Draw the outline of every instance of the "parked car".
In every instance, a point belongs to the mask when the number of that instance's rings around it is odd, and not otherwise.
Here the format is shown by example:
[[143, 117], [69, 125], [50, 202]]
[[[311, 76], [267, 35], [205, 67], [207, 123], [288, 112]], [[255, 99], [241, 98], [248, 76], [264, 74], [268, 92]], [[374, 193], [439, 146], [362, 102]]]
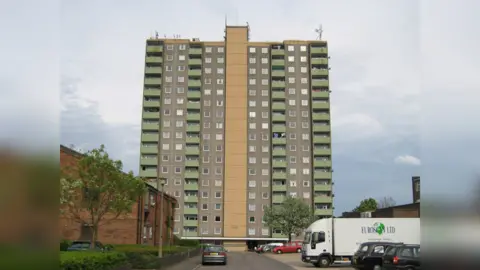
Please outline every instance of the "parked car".
[[361, 244], [355, 253], [352, 259], [352, 265], [354, 269], [361, 270], [381, 270], [382, 264], [382, 259], [386, 249], [391, 246], [401, 244], [403, 243], [385, 242], [366, 242]]
[[387, 248], [383, 257], [382, 270], [395, 270], [399, 269], [414, 270], [419, 270], [421, 265], [420, 260], [420, 245], [412, 245], [402, 244], [400, 245], [394, 245]]
[[[73, 241], [71, 245], [67, 248], [67, 251], [79, 251], [92, 250], [91, 247], [91, 241]], [[97, 241], [96, 240], [95, 247], [94, 246], [93, 250], [101, 251], [105, 251], [108, 250], [101, 242]]]
[[284, 245], [275, 247], [272, 251], [274, 253], [280, 254], [285, 253], [301, 253], [302, 249], [302, 242], [300, 241], [297, 241], [293, 242], [287, 243]]
[[262, 248], [262, 252], [272, 252], [275, 247], [283, 246], [284, 244], [285, 243], [281, 243], [277, 242], [279, 243], [270, 243], [266, 245]]
[[204, 248], [202, 255], [202, 265], [211, 264], [218, 264], [227, 265], [227, 250], [222, 246], [216, 245], [212, 245]]

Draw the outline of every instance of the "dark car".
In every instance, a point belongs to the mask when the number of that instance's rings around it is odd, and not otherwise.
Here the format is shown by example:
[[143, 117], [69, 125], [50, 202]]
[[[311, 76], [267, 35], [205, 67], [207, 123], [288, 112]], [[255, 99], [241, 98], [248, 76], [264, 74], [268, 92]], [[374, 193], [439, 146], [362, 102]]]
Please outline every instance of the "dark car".
[[380, 270], [382, 266], [382, 259], [386, 249], [391, 246], [401, 244], [403, 243], [385, 242], [365, 242], [360, 245], [358, 249], [354, 254], [352, 261], [352, 265], [354, 269], [361, 270]]
[[[71, 245], [67, 248], [67, 251], [79, 251], [92, 250], [91, 247], [91, 241], [73, 241]], [[93, 250], [101, 251], [105, 251], [106, 249], [104, 245], [101, 242], [97, 241]]]
[[420, 262], [420, 245], [414, 245], [402, 244], [400, 245], [394, 245], [387, 248], [383, 257], [383, 264], [382, 269], [387, 270], [397, 270], [401, 269], [410, 270], [419, 270], [421, 265]]
[[208, 246], [203, 249], [202, 258], [202, 265], [211, 264], [219, 264], [226, 265], [227, 263], [227, 251], [223, 246], [215, 245], [211, 245], [213, 246]]

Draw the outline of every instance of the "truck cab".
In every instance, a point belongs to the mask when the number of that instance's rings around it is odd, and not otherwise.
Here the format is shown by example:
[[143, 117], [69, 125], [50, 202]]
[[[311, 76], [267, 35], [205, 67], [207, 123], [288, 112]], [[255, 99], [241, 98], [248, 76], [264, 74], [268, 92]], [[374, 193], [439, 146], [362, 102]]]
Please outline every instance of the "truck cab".
[[332, 241], [331, 237], [332, 233], [332, 224], [330, 219], [321, 219], [313, 223], [306, 229], [303, 243], [302, 248], [302, 261], [307, 263], [311, 263], [317, 267], [327, 267], [332, 264], [334, 259], [332, 255], [333, 252], [332, 247]]

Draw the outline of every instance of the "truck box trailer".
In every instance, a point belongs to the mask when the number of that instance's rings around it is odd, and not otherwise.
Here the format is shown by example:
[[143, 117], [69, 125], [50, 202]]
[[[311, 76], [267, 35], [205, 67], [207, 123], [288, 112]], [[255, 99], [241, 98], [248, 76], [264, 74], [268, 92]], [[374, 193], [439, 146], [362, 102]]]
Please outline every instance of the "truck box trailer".
[[409, 244], [420, 244], [420, 218], [329, 218], [317, 220], [306, 229], [304, 240], [302, 247], [302, 261], [312, 264], [317, 267], [325, 267], [336, 262], [351, 262], [352, 257], [360, 244], [366, 242], [378, 241], [389, 242], [395, 242]]

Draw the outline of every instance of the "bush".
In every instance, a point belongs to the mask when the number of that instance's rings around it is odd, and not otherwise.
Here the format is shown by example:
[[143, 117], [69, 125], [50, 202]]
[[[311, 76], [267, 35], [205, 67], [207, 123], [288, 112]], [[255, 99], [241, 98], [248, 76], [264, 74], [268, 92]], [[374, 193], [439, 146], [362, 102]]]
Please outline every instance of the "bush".
[[81, 251], [76, 252], [60, 252], [60, 270], [96, 270], [100, 269], [105, 270], [112, 270], [120, 268], [129, 266], [128, 259], [125, 253], [117, 252], [107, 252]]
[[[134, 269], [154, 269], [160, 267], [160, 261], [158, 258], [158, 247], [145, 245], [115, 245], [113, 249], [117, 252], [121, 252], [125, 254], [129, 262]], [[191, 248], [185, 247], [165, 246], [167, 247], [163, 247], [163, 255], [167, 255], [174, 254], [186, 251]]]
[[72, 241], [68, 240], [62, 240], [60, 243], [60, 251], [67, 251], [68, 247], [72, 244]]
[[200, 242], [197, 240], [191, 240], [181, 239], [175, 235], [174, 240], [175, 245], [184, 246], [192, 247], [196, 247], [199, 246]]

